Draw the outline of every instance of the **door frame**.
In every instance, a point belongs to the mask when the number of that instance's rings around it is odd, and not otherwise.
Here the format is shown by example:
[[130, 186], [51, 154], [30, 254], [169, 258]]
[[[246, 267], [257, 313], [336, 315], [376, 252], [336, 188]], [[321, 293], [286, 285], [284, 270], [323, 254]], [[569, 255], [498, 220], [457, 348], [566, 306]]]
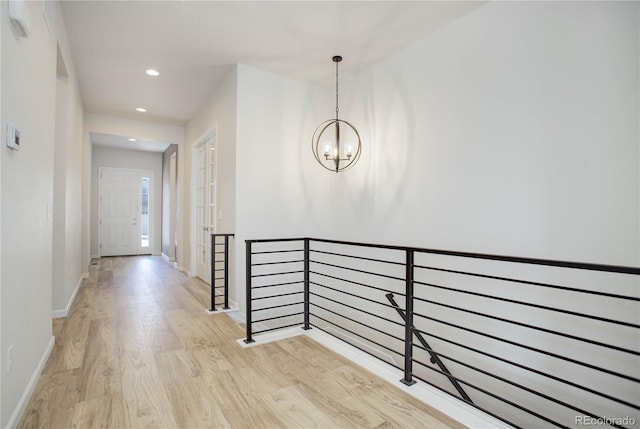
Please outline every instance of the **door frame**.
[[155, 240], [155, 235], [150, 232], [154, 230], [155, 185], [154, 170], [145, 170], [110, 167], [99, 167], [98, 184], [98, 257], [102, 257], [102, 249], [101, 245], [103, 241], [102, 214], [102, 181], [104, 170], [119, 171], [137, 172], [138, 177], [137, 184], [138, 207], [137, 209], [139, 218], [141, 214], [140, 200], [141, 192], [141, 177], [148, 177], [150, 182], [149, 187], [149, 253], [140, 253], [140, 246], [142, 222], [140, 218], [137, 222], [137, 255], [153, 255], [153, 247]]
[[[217, 125], [214, 125], [204, 133], [191, 144], [191, 182], [190, 197], [191, 201], [190, 208], [190, 221], [191, 225], [190, 232], [190, 249], [191, 253], [190, 260], [190, 277], [197, 277], [196, 272], [197, 261], [196, 254], [196, 248], [197, 208], [197, 162], [196, 162], [198, 146], [210, 138], [214, 138], [216, 151], [217, 151]], [[216, 183], [217, 185], [218, 156], [216, 152], [214, 169], [216, 176]], [[214, 216], [214, 222], [217, 220], [217, 216]], [[217, 191], [216, 193], [216, 201], [217, 199]]]

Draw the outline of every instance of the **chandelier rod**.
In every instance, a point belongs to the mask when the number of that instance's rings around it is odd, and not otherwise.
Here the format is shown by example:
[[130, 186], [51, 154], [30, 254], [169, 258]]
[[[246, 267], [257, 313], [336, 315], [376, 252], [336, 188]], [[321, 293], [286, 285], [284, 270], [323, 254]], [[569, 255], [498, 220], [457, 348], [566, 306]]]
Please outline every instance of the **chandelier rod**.
[[338, 67], [339, 61], [334, 62], [336, 63], [336, 120], [338, 119], [339, 111], [339, 101], [338, 96], [339, 98], [338, 85]]

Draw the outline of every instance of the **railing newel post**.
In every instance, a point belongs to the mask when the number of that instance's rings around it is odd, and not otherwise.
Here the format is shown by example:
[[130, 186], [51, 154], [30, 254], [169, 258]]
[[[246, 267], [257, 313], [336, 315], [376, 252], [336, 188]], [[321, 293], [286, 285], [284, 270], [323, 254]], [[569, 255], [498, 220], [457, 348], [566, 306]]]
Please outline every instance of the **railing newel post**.
[[223, 309], [228, 310], [229, 308], [229, 239], [230, 235], [226, 234], [224, 237], [224, 305]]
[[246, 240], [246, 250], [245, 248], [246, 256], [245, 264], [246, 268], [246, 339], [243, 341], [246, 343], [251, 343], [255, 341], [252, 338], [252, 276], [252, 243], [250, 240]]
[[416, 383], [412, 375], [412, 369], [413, 359], [412, 355], [413, 351], [413, 306], [414, 284], [414, 251], [411, 249], [406, 249], [406, 258], [405, 267], [406, 271], [405, 282], [405, 299], [406, 297], [405, 308], [406, 315], [405, 322], [405, 340], [404, 363], [404, 377], [400, 381], [405, 385], [410, 386]]
[[309, 317], [309, 300], [310, 302], [309, 295], [310, 295], [309, 290], [310, 283], [309, 280], [309, 265], [310, 253], [309, 238], [305, 238], [304, 241], [304, 323], [303, 330], [310, 330]]

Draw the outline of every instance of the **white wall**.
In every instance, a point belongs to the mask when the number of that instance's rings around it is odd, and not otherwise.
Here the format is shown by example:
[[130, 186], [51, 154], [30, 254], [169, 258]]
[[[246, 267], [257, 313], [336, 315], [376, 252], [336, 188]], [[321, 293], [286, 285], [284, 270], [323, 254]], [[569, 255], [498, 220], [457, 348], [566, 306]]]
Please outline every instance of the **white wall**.
[[99, 209], [98, 205], [99, 185], [99, 171], [101, 167], [122, 168], [126, 169], [149, 170], [154, 172], [153, 192], [152, 196], [153, 202], [152, 227], [153, 235], [152, 240], [152, 253], [156, 255], [161, 254], [162, 215], [162, 153], [107, 148], [94, 145], [92, 152], [91, 231], [91, 252], [93, 256], [99, 254]]
[[[231, 292], [236, 296], [241, 308], [245, 308], [244, 280], [245, 239], [313, 236], [332, 237], [334, 210], [344, 201], [333, 199], [344, 177], [323, 170], [316, 162], [311, 151], [311, 140], [314, 129], [322, 121], [333, 115], [332, 94], [325, 88], [317, 88], [298, 81], [246, 66], [240, 65], [238, 69], [238, 101], [236, 163], [236, 290]], [[337, 227], [342, 230], [344, 221], [350, 223], [351, 219], [343, 219]]]
[[[320, 169], [311, 156], [310, 141], [315, 125], [333, 113], [330, 100], [319, 115], [309, 88], [241, 65], [238, 80], [237, 231], [241, 238], [312, 235], [361, 241], [604, 263], [635, 265], [640, 261], [639, 231], [638, 96], [638, 3], [578, 2], [549, 3], [495, 2], [482, 7], [358, 76], [341, 84], [341, 116], [354, 123], [363, 136], [364, 149], [360, 164], [348, 172], [337, 174]], [[236, 273], [242, 282], [241, 265]]]
[[185, 127], [185, 144], [177, 156], [184, 159], [184, 174], [180, 175], [181, 184], [180, 189], [184, 196], [179, 217], [185, 231], [184, 244], [184, 259], [179, 260], [179, 265], [187, 270], [192, 270], [191, 247], [191, 193], [192, 146], [209, 131], [215, 126], [217, 134], [218, 168], [217, 177], [217, 208], [222, 211], [222, 219], [217, 221], [217, 233], [235, 233], [236, 203], [236, 153], [237, 71], [235, 67], [227, 76], [214, 90], [205, 104], [194, 117]]
[[365, 238], [370, 230], [377, 229], [378, 240], [473, 251], [633, 265], [639, 262], [638, 223], [638, 3], [574, 2], [542, 3], [505, 2], [488, 4], [388, 60], [367, 70], [351, 85], [353, 102], [342, 110], [362, 127], [367, 145], [363, 163], [346, 182], [348, 193], [341, 216], [362, 221], [351, 225], [351, 236]]
[[[52, 297], [52, 222], [50, 217], [53, 201], [53, 164], [56, 76], [56, 37], [50, 37], [45, 22], [42, 18], [42, 2], [25, 2], [31, 16], [31, 36], [27, 39], [19, 38], [7, 18], [6, 2], [1, 5], [0, 20], [2, 66], [1, 122], [1, 160], [2, 188], [0, 194], [2, 212], [0, 232], [2, 239], [0, 254], [2, 269], [0, 284], [1, 317], [0, 352], [0, 426], [5, 427], [10, 421], [37, 370], [41, 359], [45, 358], [52, 339], [51, 319]], [[21, 132], [21, 148], [19, 152], [10, 151], [5, 145], [5, 123], [12, 120]], [[13, 368], [10, 374], [6, 374], [6, 357], [9, 346], [13, 346]]]
[[59, 4], [56, 4], [56, 24], [58, 44], [67, 74], [67, 77], [56, 79], [56, 125], [54, 181], [53, 240], [53, 285], [52, 302], [54, 314], [64, 316], [71, 303], [74, 292], [81, 282], [82, 274], [88, 272], [87, 261], [82, 252], [82, 231], [88, 219], [82, 204], [83, 180], [83, 107], [67, 36], [64, 30], [63, 16]]

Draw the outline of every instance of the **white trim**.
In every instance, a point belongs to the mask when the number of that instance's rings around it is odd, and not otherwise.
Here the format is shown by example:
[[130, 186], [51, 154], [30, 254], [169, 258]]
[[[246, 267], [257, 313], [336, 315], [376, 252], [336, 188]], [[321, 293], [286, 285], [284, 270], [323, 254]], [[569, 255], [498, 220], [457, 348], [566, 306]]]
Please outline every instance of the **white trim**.
[[27, 386], [7, 423], [6, 428], [15, 428], [19, 422], [30, 400], [39, 378], [47, 362], [55, 344], [55, 337], [51, 336], [50, 340], [38, 364], [31, 377]]
[[[215, 164], [214, 169], [216, 178], [214, 179], [217, 187], [218, 161], [217, 146], [217, 123], [210, 127], [210, 128], [191, 144], [191, 187], [190, 191], [191, 217], [191, 227], [189, 232], [191, 240], [191, 269], [190, 273], [197, 273], [197, 264], [196, 249], [197, 245], [196, 241], [197, 213], [196, 204], [197, 198], [197, 148], [209, 138], [213, 138], [215, 142], [213, 146], [216, 150], [215, 157]], [[217, 189], [216, 192], [216, 200], [214, 203], [214, 210], [216, 210], [214, 214], [214, 233], [217, 229]], [[189, 274], [190, 278], [197, 276]]]
[[88, 273], [84, 273], [80, 278], [77, 283], [75, 288], [71, 296], [65, 309], [59, 310], [52, 310], [52, 318], [62, 318], [67, 316], [72, 306], [78, 292], [85, 278], [88, 278]]
[[[228, 316], [230, 317], [239, 324], [244, 326], [245, 324], [246, 326], [246, 316], [244, 312], [239, 310], [236, 312], [229, 313]], [[234, 302], [230, 300], [230, 304], [233, 308], [237, 307]]]
[[239, 339], [235, 341], [243, 348], [249, 348], [285, 339], [291, 338], [297, 336], [304, 335], [307, 333], [300, 327], [294, 327], [259, 335], [253, 337], [254, 342], [250, 343], [245, 343], [243, 339]]
[[354, 363], [368, 370], [389, 383], [424, 403], [429, 405], [462, 424], [470, 428], [512, 428], [506, 423], [494, 418], [479, 410], [440, 391], [419, 380], [412, 386], [407, 386], [399, 381], [404, 376], [403, 372], [374, 358], [368, 354], [318, 329], [303, 330], [300, 326], [259, 335], [254, 337], [255, 343], [245, 344], [242, 338], [236, 341], [244, 348], [253, 347], [296, 336], [304, 335], [335, 352], [350, 360]]
[[97, 255], [91, 255], [90, 259], [89, 260], [88, 265], [92, 264], [91, 263], [91, 260], [96, 259], [100, 259], [100, 256], [96, 254]]
[[[158, 256], [161, 254], [153, 251], [156, 237], [153, 232], [155, 228], [154, 220], [155, 192], [155, 172], [152, 170], [138, 170], [138, 199], [139, 204], [137, 217], [139, 217], [138, 226], [138, 232], [137, 241], [138, 245], [137, 252], [138, 255], [147, 255]], [[142, 226], [141, 201], [142, 179], [145, 177], [149, 179], [148, 209], [149, 244], [148, 248], [141, 248], [141, 242]], [[147, 249], [149, 253], [146, 253]]]
[[237, 308], [229, 306], [231, 307], [227, 309], [220, 308], [215, 310], [216, 311], [211, 311], [207, 308], [205, 308], [205, 312], [208, 314], [228, 313], [238, 312], [237, 311], [239, 310]]
[[[150, 255], [152, 256], [164, 256], [162, 255], [164, 254], [155, 252]], [[142, 256], [144, 256], [144, 254], [139, 255]]]

